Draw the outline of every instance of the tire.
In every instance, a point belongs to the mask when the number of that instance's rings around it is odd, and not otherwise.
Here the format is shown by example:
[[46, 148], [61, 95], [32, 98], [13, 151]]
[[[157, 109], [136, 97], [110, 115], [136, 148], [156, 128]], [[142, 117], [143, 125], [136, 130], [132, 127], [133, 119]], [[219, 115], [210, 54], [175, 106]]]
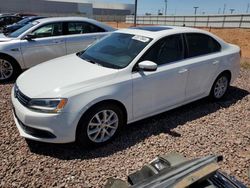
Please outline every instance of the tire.
[[0, 83], [3, 83], [15, 80], [19, 74], [20, 74], [21, 70], [16, 61], [10, 57], [2, 55], [0, 55]]
[[228, 90], [230, 82], [230, 75], [225, 73], [223, 73], [217, 77], [211, 89], [210, 94], [209, 96], [212, 101], [217, 101], [223, 98], [226, 94]]
[[[93, 147], [100, 146], [106, 144], [114, 139], [118, 134], [119, 133], [121, 128], [125, 123], [123, 111], [117, 106], [114, 104], [108, 104], [104, 103], [106, 104], [101, 104], [92, 108], [92, 109], [82, 116], [81, 120], [79, 121], [76, 133], [76, 139], [77, 143], [84, 147], [88, 147], [93, 146]], [[105, 117], [104, 113], [105, 115], [106, 113], [106, 118]], [[109, 133], [110, 135], [106, 134]], [[99, 116], [99, 121], [98, 119]]]

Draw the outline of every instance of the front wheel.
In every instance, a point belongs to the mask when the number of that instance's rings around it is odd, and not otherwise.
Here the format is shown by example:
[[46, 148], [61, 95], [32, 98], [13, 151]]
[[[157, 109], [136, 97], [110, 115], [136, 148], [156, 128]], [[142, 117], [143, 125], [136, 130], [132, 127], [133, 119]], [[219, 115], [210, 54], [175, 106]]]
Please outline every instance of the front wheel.
[[124, 123], [124, 117], [123, 113], [121, 109], [115, 105], [111, 104], [108, 104], [104, 105], [100, 105], [96, 107], [95, 107], [82, 117], [78, 125], [77, 132], [77, 142], [81, 144], [83, 146], [97, 146], [105, 144], [111, 141], [117, 135], [120, 130], [120, 129]]
[[15, 61], [8, 57], [2, 56], [0, 56], [0, 83], [7, 82], [14, 80], [18, 75], [20, 73], [20, 69]]
[[230, 77], [226, 74], [221, 74], [215, 81], [210, 92], [210, 98], [213, 100], [218, 100], [224, 97], [229, 87], [230, 79]]

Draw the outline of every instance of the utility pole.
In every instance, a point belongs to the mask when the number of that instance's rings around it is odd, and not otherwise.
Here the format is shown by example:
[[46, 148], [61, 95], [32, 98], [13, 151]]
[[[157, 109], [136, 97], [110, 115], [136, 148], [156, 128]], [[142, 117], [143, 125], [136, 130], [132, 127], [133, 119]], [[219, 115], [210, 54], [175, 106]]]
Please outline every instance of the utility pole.
[[250, 5], [250, 3], [248, 3], [246, 13], [250, 12], [249, 11]]
[[196, 15], [197, 14], [197, 10], [199, 7], [197, 5], [196, 7], [192, 7], [195, 9], [194, 14]]
[[218, 9], [218, 14], [220, 14], [221, 10], [221, 8]]
[[168, 0], [165, 0], [165, 17], [167, 14], [168, 2]]
[[226, 12], [226, 4], [224, 4], [223, 13], [224, 15]]
[[236, 10], [234, 9], [230, 9], [231, 14], [234, 14], [232, 13]]
[[135, 0], [135, 5], [134, 18], [134, 25], [136, 28], [136, 24], [137, 14], [137, 0]]

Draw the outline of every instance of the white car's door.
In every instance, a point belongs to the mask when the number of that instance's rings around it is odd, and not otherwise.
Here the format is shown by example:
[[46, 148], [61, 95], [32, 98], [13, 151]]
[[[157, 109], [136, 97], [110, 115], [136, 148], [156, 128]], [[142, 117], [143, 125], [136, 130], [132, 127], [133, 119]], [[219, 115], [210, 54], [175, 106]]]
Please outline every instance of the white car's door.
[[67, 35], [65, 39], [66, 39], [66, 44], [67, 54], [69, 54], [81, 51], [90, 45], [97, 40], [108, 34], [106, 33], [104, 29], [101, 28], [92, 24], [85, 22], [68, 22], [67, 25], [66, 29]]
[[21, 40], [21, 49], [23, 56], [24, 61], [27, 68], [31, 67], [45, 61], [58, 57], [65, 55], [66, 55], [65, 39], [63, 35], [63, 27], [62, 23], [50, 23], [45, 25], [44, 25], [34, 30], [31, 34], [33, 34], [35, 38], [30, 40], [26, 40], [26, 39]]
[[186, 33], [186, 38], [188, 49], [187, 60], [188, 68], [189, 72], [186, 91], [186, 100], [191, 100], [203, 96], [210, 88], [211, 82], [213, 82], [215, 78], [215, 74], [217, 71], [218, 67], [221, 62], [221, 52], [220, 54], [221, 47], [219, 43], [209, 36], [204, 34], [196, 33]]
[[134, 118], [138, 118], [162, 111], [167, 108], [180, 103], [184, 100], [185, 96], [186, 81], [188, 74], [188, 70], [184, 64], [183, 66], [184, 52], [184, 47], [182, 37], [182, 35], [172, 35], [160, 40], [148, 50], [139, 62], [145, 60], [149, 60], [154, 62], [158, 64], [157, 70], [153, 72], [148, 72], [136, 71], [132, 73], [133, 87], [133, 110]]

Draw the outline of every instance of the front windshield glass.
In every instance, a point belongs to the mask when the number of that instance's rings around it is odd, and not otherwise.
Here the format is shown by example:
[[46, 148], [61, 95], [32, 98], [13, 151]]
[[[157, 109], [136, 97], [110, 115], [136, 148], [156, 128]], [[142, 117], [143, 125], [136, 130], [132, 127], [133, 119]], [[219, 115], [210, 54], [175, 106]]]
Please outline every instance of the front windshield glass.
[[31, 19], [32, 18], [26, 18], [24, 19], [20, 20], [22, 21], [17, 22], [17, 24], [22, 24], [20, 25], [28, 23]]
[[13, 32], [8, 35], [8, 37], [13, 38], [15, 38], [19, 36], [26, 31], [39, 23], [40, 22], [35, 21], [35, 22], [30, 23]]
[[121, 33], [113, 33], [95, 44], [87, 49], [87, 50], [78, 54], [80, 58], [81, 58], [92, 63], [95, 63], [105, 67], [120, 69], [125, 67], [130, 64], [133, 59], [149, 44], [152, 39], [147, 37], [129, 34]]

